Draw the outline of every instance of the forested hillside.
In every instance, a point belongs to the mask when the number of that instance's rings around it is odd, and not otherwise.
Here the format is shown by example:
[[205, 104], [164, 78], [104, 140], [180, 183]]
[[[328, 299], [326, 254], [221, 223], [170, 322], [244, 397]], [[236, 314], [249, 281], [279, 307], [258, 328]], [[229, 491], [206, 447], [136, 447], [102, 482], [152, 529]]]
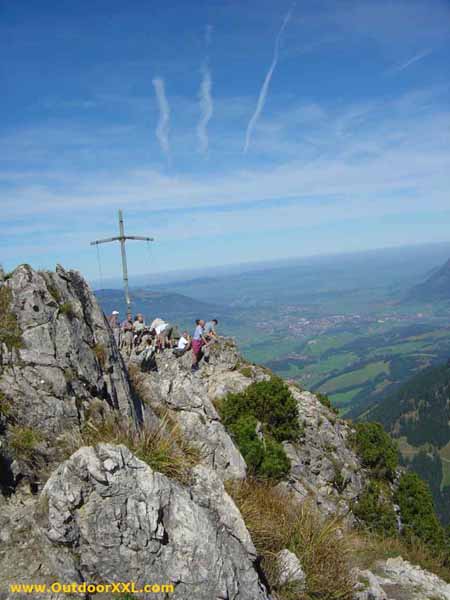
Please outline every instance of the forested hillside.
[[383, 424], [386, 430], [397, 438], [403, 461], [428, 482], [432, 490], [441, 519], [446, 523], [450, 523], [450, 361], [442, 365], [428, 368], [411, 379], [396, 392], [365, 413], [362, 418], [377, 421]]

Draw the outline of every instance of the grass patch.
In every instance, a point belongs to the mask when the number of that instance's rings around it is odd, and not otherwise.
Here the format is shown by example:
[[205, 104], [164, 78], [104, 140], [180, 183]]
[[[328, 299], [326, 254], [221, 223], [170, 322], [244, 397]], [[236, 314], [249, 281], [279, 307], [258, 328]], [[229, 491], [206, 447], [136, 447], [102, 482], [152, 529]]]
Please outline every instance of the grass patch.
[[48, 281], [47, 285], [47, 289], [49, 293], [55, 301], [55, 302], [59, 304], [61, 302], [61, 298], [60, 293], [58, 289], [54, 283]]
[[93, 347], [93, 350], [96, 358], [102, 370], [104, 370], [106, 365], [107, 354], [106, 349], [104, 345], [100, 343], [96, 343]]
[[17, 425], [13, 425], [9, 430], [9, 434], [8, 441], [10, 446], [13, 450], [17, 459], [21, 460], [30, 464], [34, 464], [37, 462], [38, 454], [38, 446], [43, 440], [42, 435], [34, 429], [29, 427]]
[[248, 378], [252, 378], [253, 372], [250, 366], [244, 366], [239, 369], [239, 373]]
[[149, 465], [152, 469], [161, 473], [184, 484], [190, 481], [191, 469], [201, 461], [202, 455], [200, 450], [185, 439], [178, 425], [166, 415], [162, 418], [158, 426], [137, 428], [131, 421], [115, 415], [100, 416], [100, 411], [93, 411], [91, 419], [87, 421], [81, 433], [74, 432], [61, 436], [59, 440], [59, 446], [67, 458], [81, 446], [94, 446], [100, 443], [122, 444], [129, 448], [132, 453]]
[[[353, 596], [353, 580], [350, 567], [351, 548], [343, 531], [342, 524], [339, 519], [324, 519], [307, 501], [300, 506], [288, 495], [264, 483], [253, 480], [244, 482], [228, 484], [227, 488], [241, 512], [261, 560], [261, 565], [278, 600], [311, 600], [315, 599], [332, 600], [351, 600]], [[277, 571], [275, 557], [285, 547], [298, 556], [306, 575], [306, 587], [304, 591], [294, 591], [288, 587], [279, 585], [279, 575]]]
[[414, 565], [417, 565], [426, 570], [437, 575], [447, 582], [450, 582], [450, 567], [448, 563], [447, 558], [444, 553], [437, 553], [428, 546], [416, 538], [407, 544], [403, 539], [396, 537], [386, 537], [378, 535], [355, 533], [353, 537], [353, 545], [354, 551], [353, 558], [355, 565], [362, 569], [368, 569], [373, 568], [375, 562], [379, 560], [385, 560], [400, 556]]
[[0, 346], [4, 343], [11, 352], [14, 349], [19, 349], [23, 347], [22, 335], [16, 316], [11, 310], [12, 296], [12, 292], [7, 286], [3, 285], [0, 289]]
[[73, 320], [74, 319], [76, 315], [72, 305], [70, 302], [65, 302], [59, 306], [59, 313], [66, 316], [69, 320]]
[[11, 413], [12, 405], [12, 401], [6, 397], [4, 393], [0, 391], [0, 414], [4, 417], [8, 417]]

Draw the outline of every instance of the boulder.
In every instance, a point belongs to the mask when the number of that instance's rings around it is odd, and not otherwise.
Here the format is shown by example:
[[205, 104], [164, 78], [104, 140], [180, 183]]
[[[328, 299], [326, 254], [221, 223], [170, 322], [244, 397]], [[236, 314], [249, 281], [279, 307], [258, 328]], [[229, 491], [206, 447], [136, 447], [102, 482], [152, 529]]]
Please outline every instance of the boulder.
[[191, 598], [199, 600], [224, 599], [247, 600], [268, 600], [268, 595], [256, 567], [256, 552], [239, 512], [217, 476], [210, 469], [200, 466], [194, 470], [192, 487], [187, 488], [154, 471], [123, 446], [101, 445], [82, 448], [54, 472], [43, 489], [39, 504], [38, 526], [43, 538], [43, 550], [60, 581], [112, 583], [134, 581], [138, 590], [148, 582], [174, 585], [174, 592], [169, 595], [173, 600]]
[[306, 577], [300, 562], [296, 555], [291, 552], [287, 549], [282, 549], [277, 555], [276, 559], [278, 574], [279, 572], [278, 582], [280, 586], [288, 584], [295, 584], [300, 589], [304, 589]]

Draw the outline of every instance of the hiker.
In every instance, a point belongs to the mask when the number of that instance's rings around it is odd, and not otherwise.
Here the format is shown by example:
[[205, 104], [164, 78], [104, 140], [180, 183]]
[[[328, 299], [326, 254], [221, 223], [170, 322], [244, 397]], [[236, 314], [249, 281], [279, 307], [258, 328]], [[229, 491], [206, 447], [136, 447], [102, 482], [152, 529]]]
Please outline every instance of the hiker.
[[132, 347], [133, 341], [133, 322], [131, 314], [128, 314], [126, 320], [123, 321], [121, 325], [121, 348], [128, 353], [130, 352]]
[[134, 345], [138, 345], [141, 340], [142, 335], [145, 328], [145, 322], [142, 314], [138, 313], [135, 318], [134, 323], [133, 321], [134, 341]]
[[191, 342], [190, 337], [187, 331], [184, 331], [180, 337], [178, 341], [177, 347], [173, 350], [173, 354], [178, 357], [180, 357], [184, 355], [191, 347]]
[[150, 330], [156, 330], [157, 327], [165, 323], [165, 321], [161, 318], [155, 318], [152, 322], [150, 326]]
[[110, 316], [108, 317], [108, 321], [113, 333], [114, 338], [118, 347], [119, 347], [120, 341], [120, 332], [119, 313], [117, 310], [113, 310]]
[[210, 345], [218, 340], [218, 336], [216, 330], [218, 323], [218, 319], [212, 319], [205, 324], [204, 329], [204, 333], [207, 343], [203, 350], [204, 361], [208, 363], [210, 358]]
[[145, 322], [142, 314], [140, 313], [139, 312], [135, 318], [133, 325], [133, 329], [135, 333], [141, 333], [145, 327]]
[[177, 348], [177, 349], [182, 350], [184, 351], [189, 349], [191, 342], [191, 341], [190, 337], [187, 331], [184, 331], [178, 341]]
[[143, 349], [142, 354], [141, 371], [147, 372], [156, 370], [156, 366], [155, 355], [156, 349], [154, 345], [153, 346], [153, 341], [151, 337], [146, 337], [146, 344], [144, 350]]
[[217, 339], [218, 337], [216, 330], [216, 328], [218, 324], [218, 320], [216, 318], [209, 321], [205, 323], [204, 329], [205, 337], [208, 339]]
[[165, 348], [166, 333], [170, 323], [165, 322], [160, 319], [159, 321], [161, 321], [154, 329], [156, 336], [156, 346], [159, 351], [161, 351]]
[[207, 343], [204, 334], [204, 329], [205, 321], [201, 319], [196, 320], [196, 326], [193, 337], [192, 342], [192, 349], [193, 359], [191, 369], [192, 373], [199, 369], [199, 363], [203, 356], [203, 352], [202, 347]]

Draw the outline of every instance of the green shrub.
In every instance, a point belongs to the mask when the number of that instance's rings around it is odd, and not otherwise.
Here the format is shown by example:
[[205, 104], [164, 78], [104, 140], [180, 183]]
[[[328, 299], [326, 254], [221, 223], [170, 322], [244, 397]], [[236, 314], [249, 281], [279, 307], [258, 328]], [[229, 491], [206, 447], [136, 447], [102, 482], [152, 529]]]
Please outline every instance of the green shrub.
[[[225, 425], [232, 434], [248, 466], [251, 475], [267, 479], [279, 479], [288, 473], [290, 468], [290, 462], [281, 444], [282, 441], [298, 441], [302, 431], [298, 418], [297, 404], [287, 386], [280, 378], [272, 377], [271, 380], [253, 383], [241, 393], [229, 394], [217, 406]], [[256, 430], [259, 421], [261, 425], [260, 435]]]
[[12, 293], [10, 289], [4, 285], [0, 289], [0, 346], [4, 343], [11, 352], [14, 349], [19, 349], [23, 347], [22, 334], [15, 314], [11, 311]]
[[257, 429], [257, 419], [250, 415], [244, 415], [230, 426], [230, 430], [246, 462], [250, 475], [257, 476], [268, 479], [279, 479], [288, 473], [290, 468], [290, 463], [281, 444], [269, 438], [263, 440], [258, 436]]
[[263, 424], [264, 432], [269, 434], [277, 441], [297, 441], [301, 434], [301, 429], [298, 419], [297, 403], [290, 392], [288, 387], [279, 377], [273, 377], [269, 380], [253, 383], [240, 393], [228, 395], [224, 400], [221, 407], [221, 413], [223, 421], [226, 427], [237, 421], [242, 415], [252, 415]]
[[269, 438], [265, 440], [265, 450], [263, 460], [259, 468], [259, 476], [266, 479], [279, 479], [285, 476], [289, 473], [291, 465], [282, 445], [278, 442]]
[[256, 475], [263, 460], [264, 456], [264, 447], [263, 442], [259, 438], [256, 430], [257, 426], [257, 419], [250, 415], [244, 415], [235, 422], [231, 424], [229, 428], [247, 464], [250, 473]]
[[445, 533], [436, 516], [432, 495], [428, 485], [414, 473], [408, 470], [401, 478], [395, 494], [395, 502], [399, 505], [403, 527], [403, 535], [408, 541], [417, 538], [438, 551], [443, 551], [446, 542]]
[[355, 449], [361, 460], [364, 467], [370, 469], [373, 475], [380, 479], [386, 479], [393, 480], [398, 464], [398, 451], [396, 443], [393, 440], [384, 430], [381, 424], [369, 422], [356, 424], [356, 432], [353, 440]]
[[357, 518], [364, 522], [365, 526], [372, 532], [385, 536], [394, 536], [398, 533], [397, 518], [393, 507], [392, 496], [390, 491], [378, 481], [371, 480], [357, 502], [353, 504], [352, 511]]

